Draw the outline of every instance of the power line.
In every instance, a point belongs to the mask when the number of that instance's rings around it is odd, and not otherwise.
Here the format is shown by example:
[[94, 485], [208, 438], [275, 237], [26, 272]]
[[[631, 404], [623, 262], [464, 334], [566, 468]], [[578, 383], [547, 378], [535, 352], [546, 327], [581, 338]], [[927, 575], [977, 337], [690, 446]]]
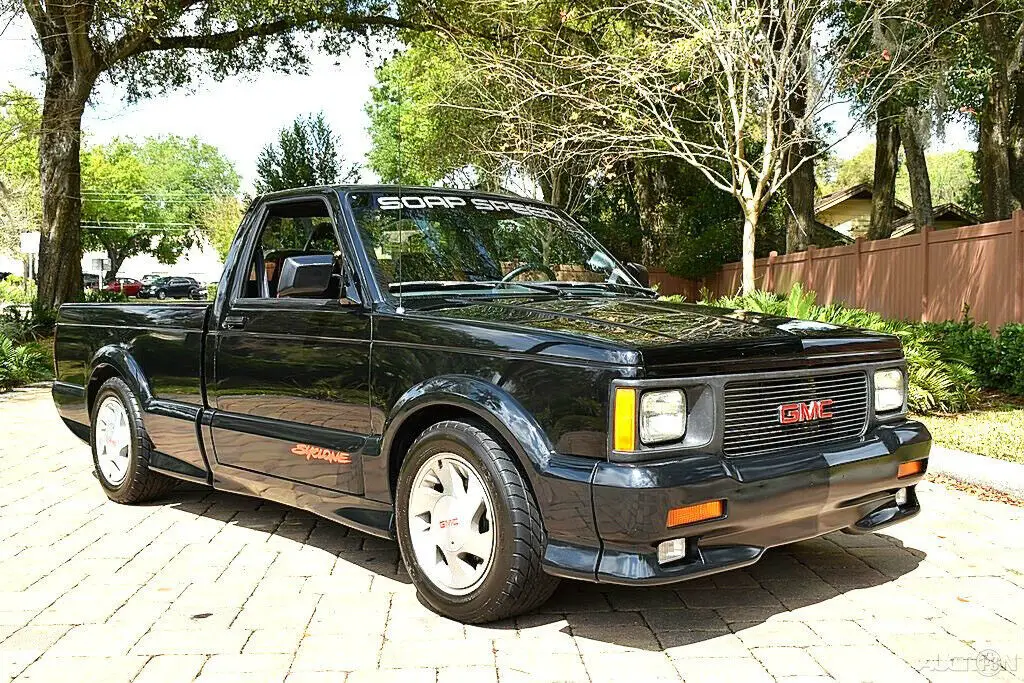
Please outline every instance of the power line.
[[96, 203], [127, 203], [135, 201], [141, 201], [147, 203], [182, 204], [205, 204], [211, 200], [205, 199], [158, 199], [137, 197], [121, 198], [109, 198], [84, 196], [78, 198], [82, 201]]
[[166, 222], [144, 221], [115, 221], [97, 220], [88, 222], [100, 225], [126, 225], [130, 226], [143, 225], [174, 226], [183, 226], [194, 227], [195, 223], [179, 222]]
[[[190, 229], [202, 229], [199, 225], [195, 225], [188, 227], [145, 227], [140, 225], [133, 228], [138, 232], [186, 232]], [[91, 225], [83, 223], [82, 228], [88, 230], [122, 230], [129, 229], [129, 226], [107, 225]]]
[[174, 191], [164, 192], [107, 192], [87, 190], [81, 190], [82, 197], [88, 196], [109, 197], [138, 197], [161, 198], [169, 197], [174, 198], [187, 198], [191, 197], [214, 198], [226, 198], [235, 196], [228, 194], [222, 194], [211, 192], [178, 192]]

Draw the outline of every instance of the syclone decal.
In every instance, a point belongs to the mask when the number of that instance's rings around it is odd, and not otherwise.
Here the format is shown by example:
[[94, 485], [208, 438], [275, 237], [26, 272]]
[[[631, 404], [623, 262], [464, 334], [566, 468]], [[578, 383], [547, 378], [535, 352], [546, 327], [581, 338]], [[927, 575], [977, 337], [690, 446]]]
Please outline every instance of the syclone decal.
[[296, 444], [291, 450], [292, 453], [299, 456], [303, 456], [308, 460], [318, 460], [338, 464], [351, 464], [351, 458], [348, 453], [310, 445], [308, 444]]

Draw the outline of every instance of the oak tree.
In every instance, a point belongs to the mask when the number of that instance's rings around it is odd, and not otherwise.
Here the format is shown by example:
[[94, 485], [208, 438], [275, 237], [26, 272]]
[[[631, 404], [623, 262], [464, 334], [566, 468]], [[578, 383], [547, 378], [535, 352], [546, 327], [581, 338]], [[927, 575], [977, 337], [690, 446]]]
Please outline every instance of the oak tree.
[[46, 306], [76, 298], [81, 290], [80, 264], [81, 172], [80, 160], [82, 119], [86, 106], [101, 81], [122, 85], [132, 99], [191, 84], [204, 76], [217, 79], [243, 71], [270, 69], [283, 71], [304, 69], [312, 46], [336, 53], [374, 30], [407, 25], [394, 15], [392, 4], [381, 0], [96, 0], [5, 0], [0, 9], [29, 16], [45, 66], [41, 133], [39, 141], [42, 212], [39, 282], [39, 300]]

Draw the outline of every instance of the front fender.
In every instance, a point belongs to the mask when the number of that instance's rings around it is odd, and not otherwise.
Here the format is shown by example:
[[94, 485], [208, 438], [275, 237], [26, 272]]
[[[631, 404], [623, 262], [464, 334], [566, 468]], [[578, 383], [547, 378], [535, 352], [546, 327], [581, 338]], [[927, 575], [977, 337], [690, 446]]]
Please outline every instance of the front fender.
[[422, 410], [437, 406], [452, 406], [471, 412], [494, 429], [512, 446], [524, 467], [535, 470], [542, 470], [547, 466], [554, 451], [553, 446], [539, 425], [512, 396], [498, 386], [475, 377], [462, 375], [449, 375], [432, 378], [412, 387], [398, 399], [384, 425], [381, 453], [389, 454], [395, 438], [405, 421]]
[[394, 500], [389, 471], [391, 450], [404, 425], [423, 411], [438, 407], [457, 408], [473, 414], [493, 429], [512, 449], [538, 502], [548, 539], [544, 562], [547, 567], [559, 567], [560, 575], [592, 578], [596, 569], [596, 548], [600, 546], [595, 524], [591, 492], [591, 482], [599, 460], [559, 454], [535, 419], [515, 398], [498, 386], [472, 376], [448, 375], [428, 379], [405, 392], [395, 404], [384, 425], [380, 461], [375, 475], [388, 477], [387, 481], [366, 482], [366, 491], [387, 490], [390, 503]]

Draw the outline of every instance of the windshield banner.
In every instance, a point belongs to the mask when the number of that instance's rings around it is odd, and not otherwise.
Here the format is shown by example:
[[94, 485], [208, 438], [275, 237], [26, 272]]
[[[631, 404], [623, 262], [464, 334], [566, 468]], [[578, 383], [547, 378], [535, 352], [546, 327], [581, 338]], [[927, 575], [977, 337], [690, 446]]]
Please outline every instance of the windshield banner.
[[401, 196], [381, 196], [376, 198], [377, 207], [382, 210], [415, 210], [441, 208], [449, 209], [464, 208], [487, 212], [510, 211], [520, 215], [537, 217], [555, 221], [561, 221], [560, 216], [554, 211], [540, 206], [511, 201], [473, 197], [468, 199], [458, 195], [405, 195]]

